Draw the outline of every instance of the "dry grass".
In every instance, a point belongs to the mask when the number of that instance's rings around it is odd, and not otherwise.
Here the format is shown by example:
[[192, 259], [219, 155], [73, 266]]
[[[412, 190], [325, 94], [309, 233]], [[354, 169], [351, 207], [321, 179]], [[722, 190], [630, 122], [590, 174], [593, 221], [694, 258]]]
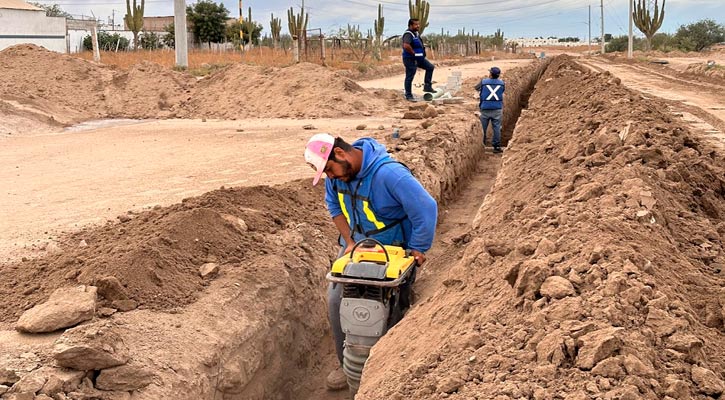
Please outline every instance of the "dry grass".
[[[244, 63], [254, 65], [283, 67], [293, 64], [292, 52], [263, 47], [259, 47], [245, 52], [231, 51], [189, 50], [189, 71], [196, 75], [205, 75], [224, 66], [234, 63]], [[128, 68], [143, 61], [153, 62], [169, 68], [175, 68], [175, 53], [173, 49], [148, 50], [121, 52], [101, 52], [101, 62], [108, 65], [113, 65], [123, 69]], [[336, 69], [348, 69], [378, 65], [386, 65], [398, 61], [399, 50], [387, 50], [379, 62], [368, 56], [362, 63], [355, 61], [353, 55], [346, 51], [337, 49], [332, 54], [328, 48], [327, 54], [326, 65]], [[85, 51], [74, 55], [83, 59], [92, 60], [92, 52]], [[317, 63], [322, 63], [318, 53], [308, 57], [305, 61]]]

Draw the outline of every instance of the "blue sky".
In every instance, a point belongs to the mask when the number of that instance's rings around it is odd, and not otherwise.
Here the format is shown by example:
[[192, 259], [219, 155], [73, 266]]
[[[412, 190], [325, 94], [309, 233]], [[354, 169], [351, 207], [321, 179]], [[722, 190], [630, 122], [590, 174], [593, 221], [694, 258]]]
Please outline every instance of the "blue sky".
[[[588, 6], [592, 5], [592, 36], [598, 36], [600, 32], [600, 1], [564, 0], [509, 0], [505, 1], [485, 0], [430, 0], [431, 8], [427, 32], [440, 32], [441, 28], [454, 33], [465, 26], [467, 32], [472, 29], [483, 34], [491, 34], [498, 28], [502, 29], [506, 37], [564, 36], [577, 36], [585, 40], [588, 32]], [[305, 6], [310, 15], [309, 28], [322, 28], [323, 32], [330, 33], [349, 23], [358, 24], [364, 32], [371, 27], [376, 16], [378, 3], [383, 3], [385, 20], [385, 37], [403, 32], [408, 17], [407, 0], [305, 0]], [[720, 23], [725, 23], [725, 2], [721, 0], [669, 0], [666, 4], [666, 14], [661, 32], [675, 32], [679, 26], [705, 18], [714, 19]], [[120, 21], [125, 11], [125, 0], [45, 0], [49, 4], [58, 4], [72, 14], [94, 15], [105, 20], [116, 9], [116, 22]], [[283, 32], [286, 33], [286, 10], [293, 5], [297, 10], [301, 5], [302, 0], [242, 0], [246, 15], [246, 8], [252, 6], [253, 18], [264, 25], [265, 32], [269, 32], [270, 12], [283, 19]], [[605, 32], [616, 36], [627, 32], [627, 0], [604, 0], [604, 18]], [[173, 0], [146, 0], [146, 16], [173, 15]], [[233, 16], [238, 16], [238, 1], [222, 0]], [[187, 5], [194, 2], [187, 0]]]

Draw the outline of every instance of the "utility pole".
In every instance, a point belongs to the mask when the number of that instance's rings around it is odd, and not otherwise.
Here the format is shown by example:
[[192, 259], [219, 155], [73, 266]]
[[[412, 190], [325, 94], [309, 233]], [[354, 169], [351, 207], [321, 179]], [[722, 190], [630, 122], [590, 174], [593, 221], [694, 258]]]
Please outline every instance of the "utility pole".
[[588, 24], [588, 30], [589, 28], [588, 37], [588, 55], [591, 56], [591, 5], [589, 5], [588, 8], [589, 13]]
[[601, 14], [601, 55], [605, 54], [605, 50], [604, 31], [604, 9], [603, 0], [600, 0]]
[[635, 0], [628, 0], [629, 6], [629, 16], [628, 20], [629, 24], [628, 39], [628, 51], [627, 58], [631, 59], [633, 56], [633, 1]]
[[115, 31], [115, 11], [117, 10], [113, 9], [112, 10], [112, 22], [111, 20], [112, 26], [112, 30]]
[[188, 53], [186, 10], [185, 0], [174, 0], [174, 15], [175, 37], [175, 44], [176, 66], [179, 67], [188, 68]]

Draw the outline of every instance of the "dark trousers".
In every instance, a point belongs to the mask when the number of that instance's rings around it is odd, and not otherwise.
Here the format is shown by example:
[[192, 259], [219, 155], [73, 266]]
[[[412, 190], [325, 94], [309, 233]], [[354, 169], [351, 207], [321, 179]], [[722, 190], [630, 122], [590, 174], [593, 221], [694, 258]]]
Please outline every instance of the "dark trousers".
[[404, 83], [405, 95], [407, 97], [412, 97], [412, 83], [418, 67], [425, 70], [424, 84], [428, 86], [432, 85], [432, 77], [434, 69], [434, 65], [424, 58], [417, 59], [411, 58], [403, 58], [403, 62], [406, 70], [406, 75]]

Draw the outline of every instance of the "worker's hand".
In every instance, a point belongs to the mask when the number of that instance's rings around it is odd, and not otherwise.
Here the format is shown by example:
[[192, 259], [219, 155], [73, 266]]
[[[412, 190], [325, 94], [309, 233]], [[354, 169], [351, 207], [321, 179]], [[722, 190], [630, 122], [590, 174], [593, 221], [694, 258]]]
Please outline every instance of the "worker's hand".
[[422, 265], [425, 262], [426, 258], [424, 254], [424, 253], [421, 252], [416, 250], [411, 250], [410, 253], [414, 258], [418, 264], [418, 265]]
[[348, 254], [352, 251], [355, 244], [353, 243], [349, 244], [346, 246], [344, 254]]

